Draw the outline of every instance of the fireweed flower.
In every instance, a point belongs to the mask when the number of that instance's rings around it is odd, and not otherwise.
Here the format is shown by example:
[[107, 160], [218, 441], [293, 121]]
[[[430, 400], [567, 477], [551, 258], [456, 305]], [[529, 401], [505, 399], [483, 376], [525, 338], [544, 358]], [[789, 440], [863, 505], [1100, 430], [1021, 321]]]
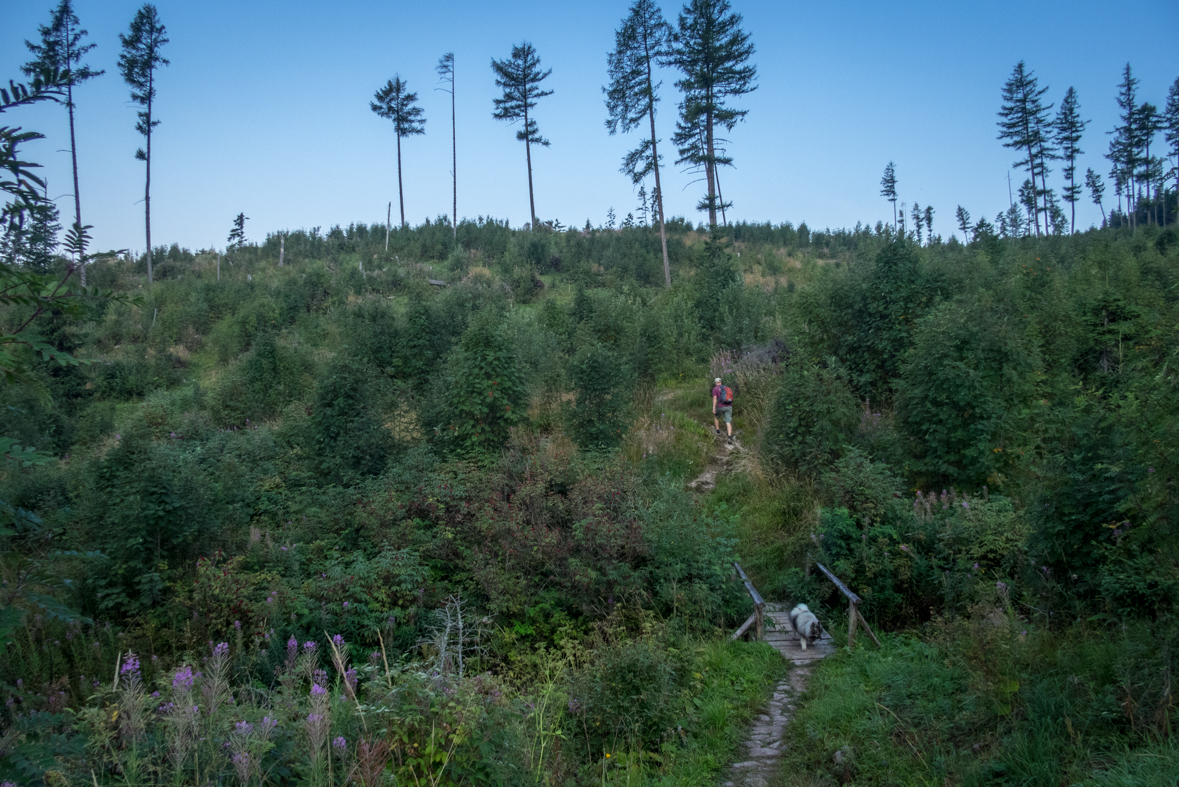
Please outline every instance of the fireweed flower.
[[314, 683], [311, 689], [311, 694], [313, 697], [317, 697], [328, 694], [326, 689], [325, 689], [317, 683]]
[[334, 748], [342, 752], [346, 749], [347, 743], [344, 737], [340, 736], [333, 740], [332, 744]]
[[132, 652], [128, 653], [120, 669], [120, 677], [129, 677], [132, 675], [139, 676], [140, 672], [140, 663], [138, 657]]
[[316, 647], [316, 643], [313, 641], [308, 641], [303, 644], [304, 651], [309, 653], [315, 651]]
[[246, 721], [238, 721], [235, 726], [235, 730], [236, 734], [244, 736], [248, 735], [253, 731], [254, 725]]
[[[344, 639], [341, 635], [337, 634], [332, 637], [332, 641], [335, 646], [342, 649], [344, 647], [345, 643]], [[345, 606], [348, 604], [345, 602]]]
[[225, 642], [221, 642], [214, 647], [213, 652], [213, 657], [224, 657], [228, 655], [228, 644]]

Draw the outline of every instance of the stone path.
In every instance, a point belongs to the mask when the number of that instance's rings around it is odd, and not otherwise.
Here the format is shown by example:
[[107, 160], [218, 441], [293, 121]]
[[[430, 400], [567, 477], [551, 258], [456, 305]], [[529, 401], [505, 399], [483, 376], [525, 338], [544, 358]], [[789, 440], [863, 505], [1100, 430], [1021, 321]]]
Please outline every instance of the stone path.
[[733, 764], [722, 787], [767, 787], [774, 772], [781, 753], [783, 731], [790, 720], [799, 697], [805, 689], [812, 664], [838, 651], [834, 641], [826, 631], [821, 639], [803, 651], [789, 621], [790, 606], [768, 603], [765, 609], [766, 640], [792, 665], [787, 677], [778, 683], [764, 713], [757, 717], [742, 751], [741, 760]]
[[688, 489], [706, 493], [715, 488], [717, 475], [727, 466], [734, 450], [741, 446], [737, 441], [730, 443], [723, 437], [717, 437], [720, 447], [717, 453], [709, 464], [698, 477], [687, 485]]

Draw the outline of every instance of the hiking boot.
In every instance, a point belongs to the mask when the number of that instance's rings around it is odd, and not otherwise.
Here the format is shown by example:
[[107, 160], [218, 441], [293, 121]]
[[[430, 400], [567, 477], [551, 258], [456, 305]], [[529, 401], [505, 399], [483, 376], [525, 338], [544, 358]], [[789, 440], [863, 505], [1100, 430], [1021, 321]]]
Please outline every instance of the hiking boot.
[[719, 436], [722, 434], [721, 430], [719, 429], [714, 429], [716, 435]]

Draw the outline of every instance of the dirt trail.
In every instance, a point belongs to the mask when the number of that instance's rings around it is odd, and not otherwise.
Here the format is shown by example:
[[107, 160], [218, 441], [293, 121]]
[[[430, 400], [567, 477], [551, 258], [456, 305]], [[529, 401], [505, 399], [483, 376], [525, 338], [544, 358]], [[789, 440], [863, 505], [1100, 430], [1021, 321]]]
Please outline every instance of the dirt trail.
[[731, 443], [723, 442], [722, 438], [718, 438], [719, 445], [718, 452], [698, 477], [689, 483], [687, 487], [692, 490], [706, 493], [715, 488], [717, 475], [726, 467], [732, 457], [734, 451], [740, 447], [736, 442]]
[[743, 748], [744, 759], [731, 765], [722, 787], [767, 787], [776, 769], [783, 747], [782, 737], [800, 696], [805, 690], [812, 664], [837, 651], [837, 646], [825, 630], [822, 639], [804, 651], [789, 622], [789, 608], [783, 604], [767, 603], [766, 608], [766, 640], [792, 665], [788, 676], [778, 683], [764, 713], [757, 717]]

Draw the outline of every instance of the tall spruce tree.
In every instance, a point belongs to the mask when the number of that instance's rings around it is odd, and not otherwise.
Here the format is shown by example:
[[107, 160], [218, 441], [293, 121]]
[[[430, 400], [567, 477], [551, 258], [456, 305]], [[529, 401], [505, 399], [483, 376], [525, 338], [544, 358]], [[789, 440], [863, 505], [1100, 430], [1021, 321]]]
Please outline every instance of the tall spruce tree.
[[927, 205], [924, 210], [924, 220], [928, 241], [932, 245], [934, 237], [932, 230], [933, 216], [935, 211], [932, 207]]
[[670, 269], [663, 209], [658, 147], [655, 120], [658, 84], [653, 81], [653, 66], [665, 53], [671, 30], [654, 0], [635, 0], [622, 24], [616, 32], [615, 49], [608, 54], [609, 87], [603, 87], [608, 115], [606, 126], [612, 136], [620, 129], [626, 134], [645, 120], [649, 123], [650, 136], [642, 141], [639, 146], [624, 157], [621, 171], [630, 176], [634, 184], [640, 183], [650, 174], [654, 173], [656, 213], [659, 222], [666, 287], [671, 287]]
[[1103, 204], [1103, 198], [1105, 187], [1100, 175], [1091, 168], [1088, 168], [1086, 172], [1086, 185], [1089, 190], [1091, 199], [1101, 210], [1103, 217], [1103, 227], [1106, 223], [1107, 219]]
[[1138, 146], [1136, 136], [1137, 87], [1139, 80], [1133, 76], [1131, 67], [1128, 62], [1123, 69], [1123, 78], [1118, 90], [1117, 103], [1120, 111], [1119, 124], [1111, 133], [1112, 137], [1106, 157], [1112, 164], [1110, 175], [1114, 181], [1119, 200], [1119, 210], [1122, 196], [1127, 196], [1126, 214], [1132, 227], [1136, 224], [1135, 219], [1137, 211], [1134, 202], [1135, 183], [1134, 177], [1139, 165], [1137, 158]]
[[1075, 205], [1083, 190], [1076, 177], [1076, 160], [1084, 151], [1080, 149], [1079, 144], [1084, 130], [1089, 121], [1081, 119], [1076, 90], [1070, 86], [1062, 102], [1054, 123], [1055, 142], [1059, 147], [1061, 159], [1066, 163], [1062, 172], [1068, 184], [1062, 191], [1063, 198], [1070, 203], [1070, 232], [1075, 232]]
[[425, 119], [423, 111], [417, 104], [418, 94], [408, 91], [407, 84], [400, 79], [398, 74], [377, 92], [369, 107], [379, 116], [392, 121], [396, 137], [400, 215], [402, 228], [406, 228], [402, 171], [401, 141], [403, 137], [424, 134]]
[[454, 52], [444, 54], [439, 60], [436, 70], [442, 83], [450, 86], [438, 89], [451, 95], [452, 99], [452, 183], [453, 189], [452, 230], [453, 238], [457, 243], [457, 137], [455, 91], [455, 73]]
[[493, 118], [512, 122], [523, 121], [516, 135], [517, 140], [525, 142], [529, 189], [531, 229], [535, 230], [537, 225], [530, 150], [532, 143], [547, 147], [551, 143], [540, 134], [538, 124], [531, 112], [536, 107], [538, 99], [552, 95], [553, 91], [540, 89], [540, 85], [551, 73], [551, 69], [541, 71], [540, 59], [531, 43], [526, 41], [518, 46], [513, 46], [510, 57], [503, 60], [492, 59], [491, 64], [497, 86], [503, 90], [503, 96], [494, 99]]
[[924, 214], [919, 204], [915, 201], [912, 207], [911, 217], [915, 227], [914, 231], [916, 235], [918, 245], [923, 245], [923, 220]]
[[[1163, 128], [1162, 118], [1158, 109], [1153, 103], [1145, 102], [1136, 109], [1135, 116], [1134, 140], [1138, 151], [1136, 157], [1138, 165], [1134, 177], [1140, 188], [1145, 190], [1146, 203], [1148, 212], [1157, 197], [1157, 192], [1152, 196], [1152, 190], [1162, 178], [1163, 162], [1150, 152], [1155, 137]], [[1148, 223], [1153, 215], [1152, 210], [1147, 216]]]
[[970, 222], [971, 218], [969, 212], [963, 207], [959, 205], [956, 212], [956, 218], [958, 223], [958, 227], [963, 235], [963, 242], [967, 244], [971, 243], [970, 232]]
[[891, 160], [886, 166], [881, 182], [881, 195], [891, 202], [894, 210], [894, 233], [897, 228], [897, 216], [896, 203], [898, 198], [896, 189], [897, 183], [894, 163]]
[[[1169, 146], [1168, 151], [1168, 156], [1171, 160], [1171, 173], [1175, 178], [1175, 194], [1177, 203], [1179, 203], [1179, 77], [1170, 87], [1163, 114], [1164, 136]], [[1167, 204], [1164, 191], [1164, 218], [1166, 215], [1165, 208]]]
[[[1047, 162], [1053, 155], [1049, 137], [1051, 125], [1049, 115], [1052, 105], [1044, 106], [1043, 97], [1049, 88], [1039, 88], [1037, 79], [1021, 59], [1002, 89], [1003, 102], [999, 114], [999, 138], [1006, 147], [1019, 151], [1021, 158], [1016, 161], [1015, 166], [1028, 170], [1035, 194], [1035, 201], [1032, 207], [1032, 216], [1038, 237], [1040, 233], [1039, 215], [1048, 211]], [[1047, 214], [1044, 221], [1047, 232]], [[1038, 176], [1040, 184], [1035, 183]]]
[[731, 159], [717, 155], [717, 126], [730, 131], [749, 111], [733, 109], [729, 102], [756, 89], [756, 67], [748, 63], [755, 50], [749, 35], [741, 28], [742, 16], [732, 11], [727, 0], [690, 0], [679, 15], [666, 62], [679, 69], [683, 76], [675, 85], [685, 94], [680, 106], [681, 122], [687, 129], [699, 129], [699, 141], [695, 154], [707, 180], [707, 195], [698, 207], [708, 212], [710, 229], [715, 229], [720, 202], [716, 171], [718, 165], [731, 163]]
[[[72, 167], [75, 210], [74, 224], [82, 226], [73, 93], [74, 87], [103, 74], [105, 70], [94, 70], [81, 62], [84, 56], [96, 47], [94, 43], [81, 43], [88, 34], [86, 30], [80, 28], [80, 22], [74, 11], [73, 0], [62, 0], [52, 12], [49, 25], [39, 26], [41, 41], [38, 45], [26, 40], [25, 44], [34, 57], [20, 69], [26, 76], [33, 77], [47, 70], [65, 73], [66, 101], [70, 132], [70, 148]], [[81, 285], [86, 286], [86, 270], [83, 265], [80, 270]]]
[[146, 149], [138, 149], [134, 157], [145, 162], [145, 213], [147, 274], [149, 287], [153, 282], [153, 268], [151, 236], [151, 172], [152, 130], [161, 122], [153, 117], [153, 105], [156, 95], [156, 69], [169, 64], [168, 60], [162, 57], [161, 50], [170, 41], [154, 4], [146, 3], [137, 12], [131, 23], [129, 33], [119, 35], [122, 48], [118, 61], [118, 66], [125, 82], [131, 87], [131, 100], [140, 107], [136, 128], [146, 139]]

